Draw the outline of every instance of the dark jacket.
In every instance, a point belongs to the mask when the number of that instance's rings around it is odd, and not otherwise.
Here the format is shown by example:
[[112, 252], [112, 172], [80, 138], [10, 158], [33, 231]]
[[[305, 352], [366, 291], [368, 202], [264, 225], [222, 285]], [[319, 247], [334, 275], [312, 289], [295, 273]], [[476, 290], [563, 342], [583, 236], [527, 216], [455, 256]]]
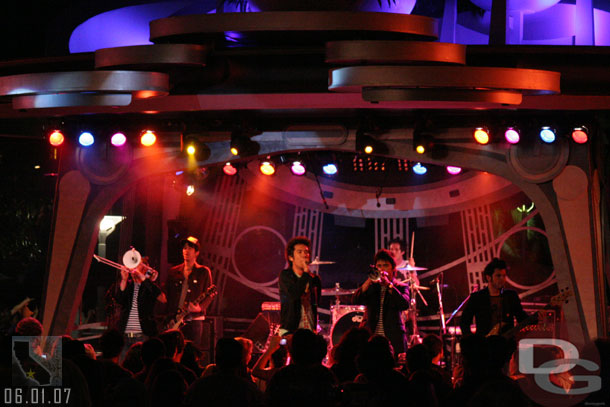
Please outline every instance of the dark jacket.
[[308, 273], [304, 273], [300, 278], [295, 274], [291, 267], [280, 272], [279, 281], [279, 291], [281, 307], [280, 318], [281, 328], [285, 329], [291, 333], [298, 329], [301, 316], [301, 297], [305, 292], [307, 285], [309, 284], [310, 299], [313, 316], [314, 324], [317, 324], [317, 309], [318, 301], [321, 289], [321, 281], [319, 277], [314, 275], [313, 277]]
[[[175, 314], [180, 304], [178, 304], [182, 290], [182, 285], [184, 282], [184, 263], [171, 268], [168, 273], [168, 277], [164, 286], [164, 290], [167, 296], [167, 303], [166, 310], [169, 317]], [[212, 284], [211, 270], [205, 266], [198, 267], [194, 267], [189, 276], [189, 284], [185, 300], [185, 304], [193, 301]], [[198, 314], [189, 314], [189, 317], [195, 317], [205, 315], [205, 310]]]
[[[487, 287], [476, 292], [472, 293], [464, 308], [460, 322], [460, 326], [463, 335], [471, 333], [470, 327], [474, 316], [476, 324], [476, 333], [486, 335], [492, 328], [492, 310], [489, 291]], [[529, 316], [522, 308], [521, 301], [517, 293], [514, 290], [504, 289], [501, 295], [502, 299], [502, 319], [504, 327], [500, 332], [504, 332], [514, 326], [514, 316], [519, 322], [525, 319]]]
[[[150, 337], [157, 335], [157, 328], [153, 312], [156, 300], [161, 293], [161, 289], [147, 278], [141, 283], [138, 295], [138, 312], [140, 324], [143, 334]], [[116, 301], [121, 305], [121, 313], [118, 328], [120, 332], [124, 332], [126, 327], [131, 307], [134, 288], [133, 280], [129, 280], [124, 291], [117, 288], [115, 296]]]
[[[394, 288], [389, 288], [384, 298], [383, 323], [385, 335], [392, 345], [394, 349], [395, 356], [405, 351], [405, 328], [401, 318], [401, 311], [405, 310], [409, 308], [409, 294], [408, 287], [395, 281]], [[371, 284], [367, 290], [363, 291], [361, 286], [356, 292], [353, 297], [354, 304], [361, 304], [367, 306], [367, 310], [366, 317], [362, 324], [368, 328], [373, 334], [377, 325], [379, 319], [381, 288], [381, 284]]]

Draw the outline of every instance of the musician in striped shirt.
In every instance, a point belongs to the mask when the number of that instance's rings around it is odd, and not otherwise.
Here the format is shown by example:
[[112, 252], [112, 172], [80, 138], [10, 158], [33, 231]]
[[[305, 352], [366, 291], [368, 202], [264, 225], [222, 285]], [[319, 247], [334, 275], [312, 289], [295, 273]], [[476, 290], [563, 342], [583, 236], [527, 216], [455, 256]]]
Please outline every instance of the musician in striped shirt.
[[119, 284], [119, 290], [116, 291], [115, 299], [122, 307], [121, 315], [119, 325], [119, 330], [125, 334], [127, 346], [138, 341], [158, 335], [157, 328], [153, 312], [156, 301], [163, 303], [167, 302], [165, 295], [161, 290], [153, 281], [157, 279], [158, 273], [154, 270], [147, 276], [148, 264], [148, 258], [143, 258], [141, 262], [135, 269], [121, 268], [121, 280]]
[[387, 338], [393, 346], [395, 357], [406, 351], [406, 339], [404, 323], [401, 318], [401, 312], [409, 308], [409, 293], [407, 285], [395, 279], [396, 269], [396, 263], [389, 250], [381, 249], [376, 254], [374, 258], [374, 271], [356, 292], [353, 299], [354, 304], [367, 305], [367, 311], [364, 324], [374, 334], [378, 334]]

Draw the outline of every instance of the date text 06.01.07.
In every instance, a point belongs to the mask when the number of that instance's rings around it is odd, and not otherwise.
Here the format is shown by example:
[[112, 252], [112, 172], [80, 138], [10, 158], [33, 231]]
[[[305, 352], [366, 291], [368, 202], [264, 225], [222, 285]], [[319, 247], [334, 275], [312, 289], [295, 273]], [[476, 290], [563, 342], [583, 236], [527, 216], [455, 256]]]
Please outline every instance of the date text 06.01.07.
[[48, 387], [19, 387], [5, 388], [3, 392], [3, 400], [5, 405], [18, 407], [27, 406], [64, 406], [68, 404], [70, 400], [71, 389], [63, 387]]

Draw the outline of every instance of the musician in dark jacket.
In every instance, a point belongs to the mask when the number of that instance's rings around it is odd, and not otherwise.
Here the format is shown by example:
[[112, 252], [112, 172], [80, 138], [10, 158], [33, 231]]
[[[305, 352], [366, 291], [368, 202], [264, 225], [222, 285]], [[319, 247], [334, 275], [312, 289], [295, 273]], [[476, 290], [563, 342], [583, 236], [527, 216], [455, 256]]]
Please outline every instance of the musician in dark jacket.
[[482, 290], [472, 293], [464, 308], [460, 322], [460, 326], [463, 335], [471, 334], [471, 325], [474, 316], [476, 327], [476, 334], [487, 335], [496, 327], [492, 334], [502, 334], [514, 326], [514, 318], [521, 322], [529, 316], [523, 309], [520, 298], [514, 290], [504, 289], [506, 278], [506, 264], [502, 259], [494, 258], [484, 269], [483, 274], [488, 286]]
[[362, 304], [367, 306], [366, 320], [362, 323], [374, 334], [378, 334], [387, 338], [393, 346], [395, 358], [406, 350], [405, 342], [406, 338], [404, 324], [401, 318], [401, 312], [409, 308], [409, 295], [408, 286], [395, 280], [395, 271], [396, 263], [389, 251], [382, 249], [376, 253], [374, 260], [376, 273], [373, 273], [355, 293], [353, 299], [354, 304]]
[[286, 249], [286, 256], [290, 267], [280, 272], [279, 281], [279, 289], [281, 309], [280, 314], [280, 335], [295, 332], [298, 328], [302, 328], [317, 332], [317, 307], [321, 289], [321, 281], [319, 277], [309, 271], [311, 241], [306, 237], [301, 236], [291, 239], [288, 243]]
[[205, 316], [205, 311], [213, 298], [213, 295], [209, 295], [200, 304], [195, 300], [212, 285], [212, 278], [210, 269], [197, 263], [200, 249], [199, 242], [197, 238], [191, 236], [182, 241], [183, 246], [182, 251], [184, 262], [170, 269], [163, 289], [167, 294], [167, 311], [168, 317], [173, 317], [179, 309], [184, 309], [185, 323], [180, 329], [185, 338], [200, 346], [202, 341], [203, 323]]
[[141, 262], [135, 269], [131, 270], [126, 267], [121, 267], [121, 279], [114, 295], [116, 302], [121, 305], [121, 312], [118, 326], [118, 330], [126, 335], [128, 345], [144, 339], [144, 337], [152, 337], [157, 335], [157, 328], [153, 313], [154, 307], [157, 300], [162, 303], [166, 302], [166, 297], [157, 285], [153, 282], [157, 277], [157, 272], [153, 270], [147, 274], [148, 266], [147, 258], [143, 258]]

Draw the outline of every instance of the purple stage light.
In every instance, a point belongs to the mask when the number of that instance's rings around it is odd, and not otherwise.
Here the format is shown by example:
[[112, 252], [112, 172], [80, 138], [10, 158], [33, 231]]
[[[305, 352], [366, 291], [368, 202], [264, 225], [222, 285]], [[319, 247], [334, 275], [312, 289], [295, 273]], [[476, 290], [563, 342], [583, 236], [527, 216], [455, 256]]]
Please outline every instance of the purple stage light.
[[305, 174], [306, 170], [304, 165], [299, 161], [295, 161], [292, 163], [291, 170], [294, 175], [300, 176]]
[[111, 144], [117, 147], [123, 146], [126, 142], [126, 137], [123, 133], [120, 132], [114, 133], [111, 138]]

